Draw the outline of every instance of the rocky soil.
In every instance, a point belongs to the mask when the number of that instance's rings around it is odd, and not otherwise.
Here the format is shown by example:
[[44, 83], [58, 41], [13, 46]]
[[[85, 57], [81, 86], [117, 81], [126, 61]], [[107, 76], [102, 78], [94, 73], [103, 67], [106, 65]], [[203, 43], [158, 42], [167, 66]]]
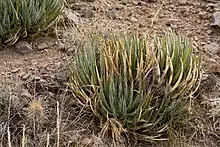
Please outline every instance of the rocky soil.
[[[6, 98], [8, 94], [11, 101], [11, 110], [17, 115], [9, 115], [11, 119], [11, 125], [15, 125], [20, 129], [16, 130], [11, 130], [14, 142], [16, 142], [16, 133], [22, 133], [22, 124], [25, 123], [27, 132], [33, 130], [30, 124], [41, 125], [44, 130], [36, 130], [35, 136], [27, 136], [27, 138], [35, 138], [36, 142], [32, 145], [38, 146], [38, 140], [42, 141], [42, 145], [47, 137], [46, 129], [50, 131], [49, 135], [52, 141], [56, 142], [56, 123], [57, 119], [56, 115], [57, 101], [60, 105], [60, 114], [62, 115], [61, 126], [61, 138], [62, 146], [111, 146], [108, 137], [105, 139], [100, 139], [98, 133], [100, 129], [97, 124], [97, 121], [87, 109], [77, 105], [67, 96], [68, 91], [65, 84], [68, 80], [68, 65], [71, 61], [74, 52], [79, 42], [86, 40], [89, 34], [94, 32], [106, 35], [110, 33], [126, 32], [153, 33], [161, 34], [171, 29], [181, 35], [189, 38], [197, 52], [201, 54], [203, 75], [201, 85], [200, 94], [193, 105], [195, 108], [196, 120], [194, 126], [195, 132], [187, 136], [191, 137], [183, 139], [183, 143], [189, 146], [216, 146], [220, 146], [219, 140], [220, 138], [220, 70], [220, 3], [216, 0], [107, 0], [68, 0], [69, 3], [64, 11], [57, 29], [54, 30], [56, 37], [50, 35], [46, 35], [35, 40], [26, 39], [19, 42], [14, 46], [9, 47], [1, 46], [0, 71], [0, 98], [8, 102]], [[30, 109], [30, 104], [39, 101], [42, 105], [42, 114], [34, 113]], [[118, 146], [135, 146], [129, 141], [121, 141]], [[0, 113], [4, 114], [2, 104], [0, 101]], [[45, 117], [37, 121], [35, 115]], [[141, 143], [136, 146], [148, 146]], [[8, 117], [0, 117], [3, 121]], [[71, 105], [71, 110], [65, 108]], [[46, 136], [41, 139], [38, 136]], [[55, 124], [50, 124], [50, 122], [55, 122]], [[72, 28], [64, 28], [68, 26]], [[31, 121], [24, 121], [28, 119]], [[14, 122], [21, 122], [19, 124]], [[36, 125], [34, 129], [37, 129]]]

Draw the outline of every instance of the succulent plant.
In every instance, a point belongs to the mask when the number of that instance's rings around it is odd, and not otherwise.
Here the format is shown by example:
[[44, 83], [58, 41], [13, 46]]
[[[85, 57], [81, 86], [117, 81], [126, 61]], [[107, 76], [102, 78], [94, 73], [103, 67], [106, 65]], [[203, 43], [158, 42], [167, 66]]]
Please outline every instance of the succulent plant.
[[63, 8], [63, 0], [9, 0], [0, 0], [0, 41], [9, 44], [14, 44], [19, 38], [20, 37], [25, 37], [28, 35], [36, 35], [43, 31], [47, 30], [47, 29], [57, 21], [59, 15], [60, 15]]
[[187, 116], [187, 108], [189, 100], [197, 89], [200, 79], [200, 61], [198, 56], [193, 53], [191, 45], [184, 39], [170, 32], [169, 34], [161, 38], [155, 38], [154, 46], [150, 45], [147, 38], [136, 35], [119, 37], [113, 36], [107, 39], [102, 37], [95, 37], [81, 48], [77, 50], [76, 55], [72, 64], [71, 69], [70, 87], [72, 88], [74, 96], [82, 102], [82, 104], [89, 103], [95, 115], [100, 118], [103, 134], [110, 129], [114, 138], [119, 137], [121, 133], [127, 131], [133, 134], [139, 139], [149, 141], [166, 139], [169, 135]]
[[17, 12], [15, 8], [15, 2], [14, 2], [10, 0], [0, 0], [0, 42], [6, 42], [4, 43], [11, 42], [15, 42], [18, 38], [20, 30], [20, 26], [19, 17]]

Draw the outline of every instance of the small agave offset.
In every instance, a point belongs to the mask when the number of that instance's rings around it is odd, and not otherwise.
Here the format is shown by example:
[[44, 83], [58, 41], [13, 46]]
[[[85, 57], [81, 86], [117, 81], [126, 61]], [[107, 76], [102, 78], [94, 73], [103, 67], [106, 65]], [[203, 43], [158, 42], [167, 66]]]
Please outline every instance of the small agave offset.
[[25, 37], [28, 35], [36, 35], [43, 31], [47, 30], [48, 28], [56, 22], [63, 9], [64, 4], [64, 0], [0, 0], [0, 42], [2, 42], [8, 44], [14, 44], [19, 38], [20, 37]]
[[169, 136], [187, 117], [188, 108], [190, 104], [189, 102], [198, 88], [200, 81], [200, 58], [194, 53], [191, 45], [184, 39], [172, 33], [169, 33], [163, 37], [155, 37], [154, 45], [149, 46], [149, 39], [136, 35], [119, 37], [113, 36], [108, 38], [100, 37], [94, 37], [85, 45], [77, 50], [74, 60], [71, 66], [70, 86], [72, 89], [75, 97], [83, 104], [89, 103], [94, 114], [101, 120], [102, 132], [104, 134], [111, 130], [113, 138], [120, 137], [121, 133], [125, 132], [129, 132], [139, 139], [147, 141], [163, 140], [169, 138]]

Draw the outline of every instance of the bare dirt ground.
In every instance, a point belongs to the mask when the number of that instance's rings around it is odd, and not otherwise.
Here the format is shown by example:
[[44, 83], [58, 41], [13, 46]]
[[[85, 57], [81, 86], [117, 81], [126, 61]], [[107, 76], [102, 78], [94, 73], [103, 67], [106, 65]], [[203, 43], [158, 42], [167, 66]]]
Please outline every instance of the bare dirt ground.
[[[65, 10], [63, 19], [67, 18], [73, 29], [63, 31], [61, 27], [56, 30], [59, 38], [49, 36], [43, 37], [31, 42], [33, 47], [32, 53], [23, 55], [18, 54], [13, 47], [8, 48], [1, 50], [0, 67], [0, 96], [4, 103], [6, 95], [10, 95], [10, 103], [11, 114], [4, 116], [2, 110], [0, 120], [10, 120], [9, 126], [11, 127], [12, 146], [21, 141], [22, 131], [25, 127], [27, 141], [29, 146], [44, 146], [48, 138], [52, 144], [57, 142], [57, 121], [60, 121], [60, 140], [61, 146], [111, 146], [111, 142], [108, 137], [101, 139], [98, 134], [100, 130], [98, 121], [87, 109], [78, 105], [69, 95], [66, 87], [63, 83], [67, 82], [67, 74], [66, 70], [72, 58], [72, 53], [76, 48], [78, 42], [86, 38], [85, 36], [90, 33], [95, 32], [104, 34], [135, 31], [141, 33], [147, 33], [152, 32], [160, 34], [171, 28], [180, 35], [188, 37], [196, 49], [201, 55], [204, 74], [199, 97], [193, 101], [193, 115], [195, 119], [192, 124], [192, 130], [182, 136], [182, 141], [175, 140], [172, 145], [169, 144], [165, 146], [205, 146], [209, 147], [220, 146], [220, 111], [220, 80], [220, 28], [210, 26], [213, 22], [213, 14], [220, 9], [220, 3], [214, 0], [113, 0], [90, 0], [85, 1], [69, 0], [69, 4]], [[117, 146], [134, 146], [134, 142], [126, 137], [125, 141], [119, 142]], [[0, 134], [0, 138], [5, 138], [6, 134], [6, 129], [4, 129], [4, 121], [0, 121], [1, 125]], [[47, 43], [47, 47], [41, 51], [37, 49], [39, 42], [43, 42]], [[213, 51], [215, 47], [208, 45], [216, 43], [218, 52]], [[149, 146], [144, 143], [137, 143], [136, 146]], [[57, 104], [59, 104], [59, 114], [57, 111]], [[0, 102], [1, 110], [3, 106]], [[10, 115], [10, 119], [6, 118]]]

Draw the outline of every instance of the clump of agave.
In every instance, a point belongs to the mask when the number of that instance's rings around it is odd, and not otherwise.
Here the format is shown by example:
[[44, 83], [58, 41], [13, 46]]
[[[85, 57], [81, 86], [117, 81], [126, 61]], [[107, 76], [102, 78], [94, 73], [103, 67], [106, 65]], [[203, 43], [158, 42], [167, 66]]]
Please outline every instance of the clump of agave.
[[89, 103], [96, 116], [100, 118], [103, 133], [111, 131], [113, 137], [119, 137], [122, 132], [129, 132], [133, 134], [139, 139], [150, 141], [157, 140], [166, 139], [169, 135], [186, 117], [190, 98], [191, 98], [197, 89], [200, 79], [200, 62], [199, 57], [194, 54], [191, 45], [184, 39], [172, 33], [160, 38], [155, 38], [154, 45], [148, 43], [149, 39], [136, 35], [119, 37], [113, 36], [108, 38], [98, 37], [94, 37], [91, 41], [81, 48], [77, 50], [74, 60], [71, 67], [71, 72], [70, 85], [76, 98], [83, 103]]
[[63, 8], [63, 0], [0, 0], [0, 42], [11, 44], [15, 43], [18, 39], [20, 37], [25, 37], [29, 34], [30, 35], [36, 35], [43, 31], [47, 30], [47, 29], [57, 21], [59, 15], [60, 15]]

